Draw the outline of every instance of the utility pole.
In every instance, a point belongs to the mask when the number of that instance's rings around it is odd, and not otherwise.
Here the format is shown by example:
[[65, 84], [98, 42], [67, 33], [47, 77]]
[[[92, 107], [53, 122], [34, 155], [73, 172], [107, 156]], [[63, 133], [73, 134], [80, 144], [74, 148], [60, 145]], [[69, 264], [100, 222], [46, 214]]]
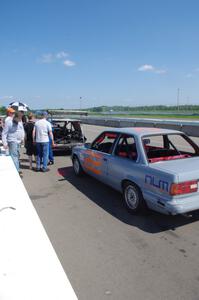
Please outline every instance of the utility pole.
[[82, 97], [80, 97], [80, 111], [82, 108]]
[[177, 109], [179, 112], [179, 99], [180, 89], [178, 87], [177, 92]]

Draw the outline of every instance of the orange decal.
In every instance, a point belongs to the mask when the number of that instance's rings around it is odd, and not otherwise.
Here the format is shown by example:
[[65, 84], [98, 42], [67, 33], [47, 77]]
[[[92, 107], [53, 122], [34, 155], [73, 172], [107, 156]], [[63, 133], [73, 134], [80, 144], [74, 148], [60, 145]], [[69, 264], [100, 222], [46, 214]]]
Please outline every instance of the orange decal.
[[102, 173], [101, 170], [93, 168], [93, 167], [88, 165], [84, 165], [85, 168], [90, 171], [98, 175]]
[[103, 164], [99, 161], [96, 161], [89, 157], [87, 158], [85, 158], [84, 163], [85, 164], [87, 164], [96, 166], [100, 166]]
[[86, 150], [85, 153], [86, 154], [90, 155], [89, 156], [101, 159], [103, 156], [102, 154], [93, 152], [92, 150]]
[[86, 169], [98, 175], [102, 173], [101, 169], [99, 168], [102, 164], [101, 158], [102, 160], [103, 156], [102, 154], [94, 153], [94, 152], [90, 150], [86, 150], [85, 153], [87, 157], [84, 158], [84, 162], [83, 164], [85, 168]]

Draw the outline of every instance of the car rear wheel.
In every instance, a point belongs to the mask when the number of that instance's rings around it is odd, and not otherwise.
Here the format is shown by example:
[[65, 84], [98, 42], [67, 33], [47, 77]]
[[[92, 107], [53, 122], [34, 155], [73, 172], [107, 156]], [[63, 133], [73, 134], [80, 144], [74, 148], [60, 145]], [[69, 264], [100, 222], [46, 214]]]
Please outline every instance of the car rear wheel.
[[125, 183], [123, 187], [123, 195], [125, 202], [125, 204], [129, 212], [135, 214], [142, 211], [146, 208], [146, 206], [142, 193], [138, 187], [133, 183], [129, 181]]
[[79, 161], [78, 157], [76, 156], [74, 156], [73, 159], [73, 168], [76, 175], [77, 176], [82, 176], [84, 172]]

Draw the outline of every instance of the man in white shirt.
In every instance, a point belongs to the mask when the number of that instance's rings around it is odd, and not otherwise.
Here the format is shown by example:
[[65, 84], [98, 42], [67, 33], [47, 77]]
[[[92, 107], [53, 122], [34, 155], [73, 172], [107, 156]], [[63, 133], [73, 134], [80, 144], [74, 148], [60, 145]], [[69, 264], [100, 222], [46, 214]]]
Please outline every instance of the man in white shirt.
[[[52, 141], [52, 146], [54, 146], [54, 141], [51, 124], [46, 119], [48, 115], [47, 112], [42, 112], [42, 118], [35, 123], [35, 126], [33, 132], [33, 141], [36, 142], [37, 155], [36, 164], [36, 171], [39, 171], [46, 172], [50, 170], [47, 167], [48, 162], [49, 146], [49, 136], [51, 137]], [[41, 169], [41, 165], [42, 163], [43, 167]]]
[[24, 130], [22, 122], [18, 113], [15, 113], [15, 115], [12, 119], [12, 117], [6, 120], [3, 130], [2, 135], [2, 142], [5, 149], [9, 149], [9, 153], [11, 156], [17, 170], [20, 174], [21, 176], [22, 172], [19, 169], [19, 158], [20, 152], [19, 154], [20, 149], [20, 145], [24, 140]]

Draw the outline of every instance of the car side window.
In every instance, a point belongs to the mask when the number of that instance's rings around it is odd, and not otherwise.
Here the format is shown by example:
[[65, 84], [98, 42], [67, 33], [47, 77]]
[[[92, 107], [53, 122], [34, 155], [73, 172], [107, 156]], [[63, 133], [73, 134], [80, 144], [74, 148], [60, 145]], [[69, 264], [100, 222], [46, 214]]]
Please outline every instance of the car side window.
[[164, 148], [164, 140], [163, 135], [157, 135], [153, 136], [145, 137], [143, 139], [143, 144], [145, 149], [151, 148], [152, 150], [152, 148], [157, 149], [157, 148], [162, 149]]
[[91, 146], [91, 149], [106, 153], [111, 153], [113, 148], [113, 146], [117, 138], [117, 133], [111, 132], [105, 132], [98, 136], [97, 138], [93, 143]]
[[120, 138], [117, 145], [115, 152], [115, 155], [120, 157], [127, 158], [132, 160], [136, 160], [137, 158], [137, 150], [135, 140], [133, 136], [125, 134], [123, 134]]

